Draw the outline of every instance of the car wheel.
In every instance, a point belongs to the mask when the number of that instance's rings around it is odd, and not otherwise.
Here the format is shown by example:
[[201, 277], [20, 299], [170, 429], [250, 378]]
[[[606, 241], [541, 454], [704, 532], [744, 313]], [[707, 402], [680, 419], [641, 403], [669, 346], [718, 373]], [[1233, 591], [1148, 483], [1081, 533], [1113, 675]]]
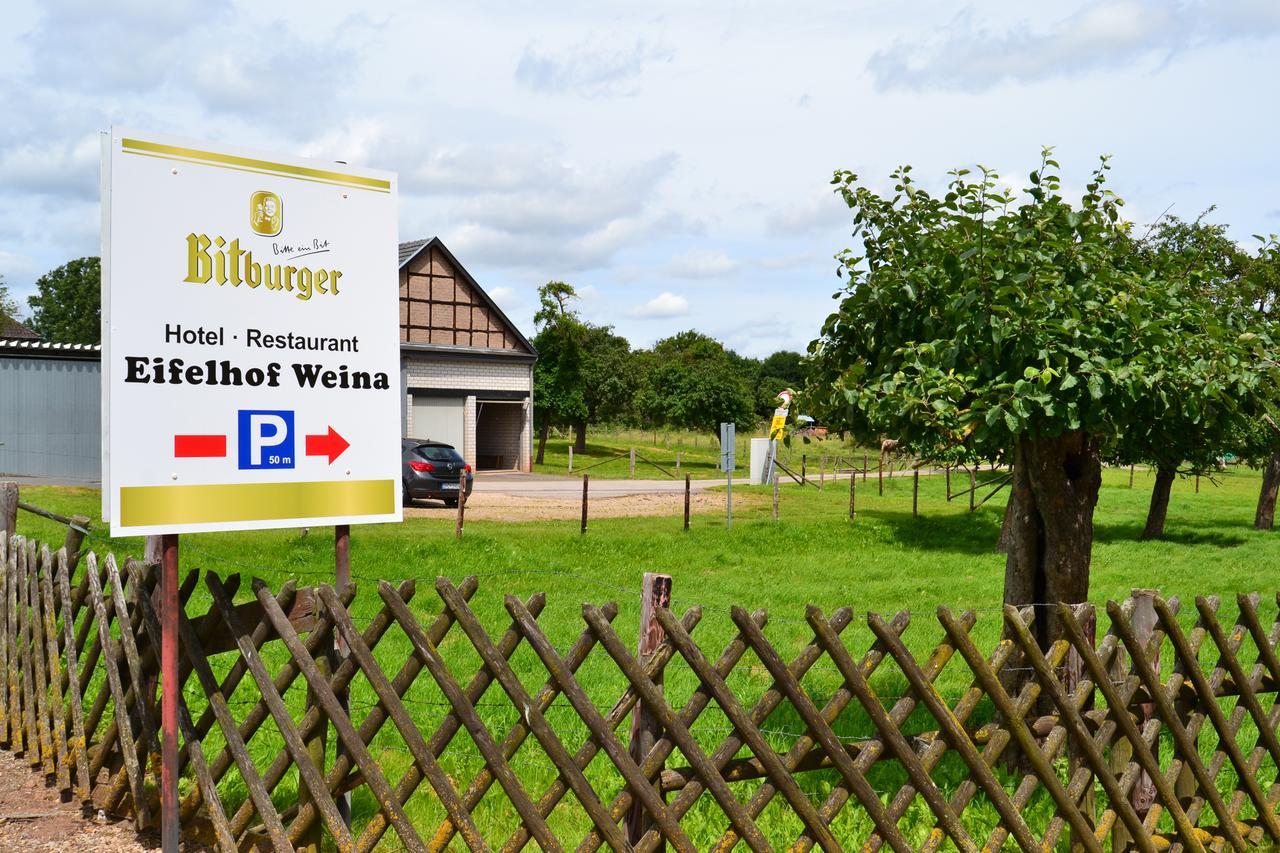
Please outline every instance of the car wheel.
[[459, 501], [455, 498], [447, 498], [443, 499], [444, 505], [449, 508], [457, 508]]

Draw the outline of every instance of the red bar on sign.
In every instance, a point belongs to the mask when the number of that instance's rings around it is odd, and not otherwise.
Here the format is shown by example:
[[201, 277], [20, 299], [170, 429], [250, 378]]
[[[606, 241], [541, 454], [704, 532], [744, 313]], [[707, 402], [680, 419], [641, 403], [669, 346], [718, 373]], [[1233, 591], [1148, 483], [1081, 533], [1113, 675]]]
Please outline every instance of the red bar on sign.
[[226, 453], [226, 435], [174, 435], [174, 456], [181, 458], [206, 457], [224, 457]]

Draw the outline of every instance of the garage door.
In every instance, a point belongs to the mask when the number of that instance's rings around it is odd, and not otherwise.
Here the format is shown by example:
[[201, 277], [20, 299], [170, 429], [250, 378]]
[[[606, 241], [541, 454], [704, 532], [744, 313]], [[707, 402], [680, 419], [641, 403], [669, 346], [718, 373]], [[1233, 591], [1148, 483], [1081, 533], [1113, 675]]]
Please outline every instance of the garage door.
[[463, 452], [465, 399], [458, 397], [437, 397], [422, 395], [413, 395], [412, 438], [445, 442]]

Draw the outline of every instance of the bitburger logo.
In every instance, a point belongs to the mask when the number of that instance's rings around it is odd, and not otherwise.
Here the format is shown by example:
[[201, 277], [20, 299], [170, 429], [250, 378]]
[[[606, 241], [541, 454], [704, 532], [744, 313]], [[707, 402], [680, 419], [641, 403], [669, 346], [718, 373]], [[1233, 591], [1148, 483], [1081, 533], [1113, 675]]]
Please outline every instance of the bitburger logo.
[[278, 195], [269, 191], [255, 191], [250, 198], [250, 227], [256, 234], [269, 237], [276, 236], [281, 232], [283, 223], [283, 205]]

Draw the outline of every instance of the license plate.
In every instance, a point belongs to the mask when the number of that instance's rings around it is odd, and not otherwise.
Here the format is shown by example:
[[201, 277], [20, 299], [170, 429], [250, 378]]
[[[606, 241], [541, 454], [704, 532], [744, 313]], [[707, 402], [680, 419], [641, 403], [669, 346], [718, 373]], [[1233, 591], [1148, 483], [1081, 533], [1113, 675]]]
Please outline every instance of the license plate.
[[442, 483], [441, 486], [442, 490], [455, 490], [459, 489], [459, 484], [455, 483]]

